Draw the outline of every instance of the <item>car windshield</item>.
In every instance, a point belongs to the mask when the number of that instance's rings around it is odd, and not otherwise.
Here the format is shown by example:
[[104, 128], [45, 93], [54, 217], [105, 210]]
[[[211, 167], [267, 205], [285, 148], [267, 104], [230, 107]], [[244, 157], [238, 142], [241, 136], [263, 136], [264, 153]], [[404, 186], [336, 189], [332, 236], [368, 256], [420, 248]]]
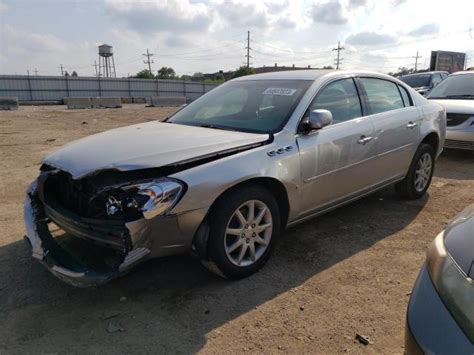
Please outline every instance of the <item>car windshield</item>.
[[422, 87], [428, 87], [430, 84], [430, 75], [412, 75], [414, 76], [409, 76], [401, 77], [400, 80], [404, 82], [411, 87], [415, 88]]
[[433, 89], [428, 96], [429, 99], [474, 99], [474, 73], [470, 74], [463, 74], [450, 76]]
[[282, 129], [304, 94], [313, 81], [306, 80], [240, 80], [230, 82], [219, 86], [179, 111], [166, 121], [168, 122], [180, 124], [257, 133], [275, 133]]

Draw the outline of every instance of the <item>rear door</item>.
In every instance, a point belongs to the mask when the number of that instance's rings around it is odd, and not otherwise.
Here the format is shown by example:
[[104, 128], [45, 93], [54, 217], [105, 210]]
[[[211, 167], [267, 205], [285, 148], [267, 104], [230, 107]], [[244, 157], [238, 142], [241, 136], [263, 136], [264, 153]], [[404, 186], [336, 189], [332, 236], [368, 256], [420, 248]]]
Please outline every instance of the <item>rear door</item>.
[[302, 215], [338, 202], [361, 191], [374, 183], [372, 172], [376, 153], [374, 138], [374, 128], [369, 117], [365, 116], [358, 90], [352, 77], [333, 81], [321, 89], [306, 112], [305, 117], [314, 109], [327, 109], [333, 114], [332, 124], [310, 134], [297, 136], [297, 141], [300, 153], [301, 165], [301, 171], [303, 182], [301, 189], [301, 199]]
[[400, 85], [392, 81], [384, 79], [371, 77], [362, 77], [358, 79], [364, 91], [365, 97], [375, 130], [375, 136], [377, 144], [377, 166], [374, 172], [380, 181], [387, 181], [405, 175], [407, 172], [415, 151], [420, 134], [420, 128], [422, 117], [417, 108], [413, 104], [412, 100], [407, 90]]

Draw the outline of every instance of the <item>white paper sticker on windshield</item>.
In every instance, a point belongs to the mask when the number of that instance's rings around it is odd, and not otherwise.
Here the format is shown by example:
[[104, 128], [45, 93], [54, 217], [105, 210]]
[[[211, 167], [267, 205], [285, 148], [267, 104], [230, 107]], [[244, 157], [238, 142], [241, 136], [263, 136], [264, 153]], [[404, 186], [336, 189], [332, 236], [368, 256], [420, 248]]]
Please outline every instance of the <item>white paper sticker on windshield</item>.
[[297, 91], [296, 89], [286, 88], [275, 88], [269, 87], [271, 88], [267, 88], [263, 93], [263, 95], [270, 95], [287, 96], [291, 96]]

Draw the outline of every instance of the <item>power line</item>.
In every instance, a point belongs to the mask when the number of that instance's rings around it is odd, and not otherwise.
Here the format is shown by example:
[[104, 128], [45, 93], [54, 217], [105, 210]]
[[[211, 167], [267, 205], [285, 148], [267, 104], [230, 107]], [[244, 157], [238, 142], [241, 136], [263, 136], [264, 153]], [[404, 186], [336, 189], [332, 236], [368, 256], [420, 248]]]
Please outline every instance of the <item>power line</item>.
[[235, 43], [229, 43], [220, 45], [216, 47], [205, 48], [198, 51], [186, 52], [177, 53], [169, 54], [160, 54], [160, 57], [175, 57], [183, 55], [188, 56], [186, 55], [200, 54], [204, 52], [208, 53], [217, 50], [221, 50], [222, 48], [226, 48], [239, 45], [240, 46], [244, 41], [248, 41], [243, 39], [239, 41], [232, 41]]
[[342, 63], [343, 58], [340, 58], [340, 54], [341, 50], [344, 50], [345, 48], [340, 46], [340, 42], [339, 40], [337, 47], [332, 49], [333, 51], [337, 51], [337, 57], [335, 61], [336, 66], [336, 70], [338, 70], [340, 66], [341, 61]]
[[148, 48], [147, 47], [147, 52], [141, 55], [147, 57], [147, 60], [142, 61], [146, 64], [148, 64], [149, 72], [152, 73], [151, 64], [155, 62], [154, 61], [150, 59], [154, 54], [149, 52]]

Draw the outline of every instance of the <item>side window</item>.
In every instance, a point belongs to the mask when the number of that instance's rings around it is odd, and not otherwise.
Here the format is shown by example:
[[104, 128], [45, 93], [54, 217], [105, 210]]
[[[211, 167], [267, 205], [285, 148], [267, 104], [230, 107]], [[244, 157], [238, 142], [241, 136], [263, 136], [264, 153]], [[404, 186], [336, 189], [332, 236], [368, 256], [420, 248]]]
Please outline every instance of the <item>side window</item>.
[[440, 74], [434, 74], [432, 78], [432, 87], [435, 87], [437, 85], [443, 80]]
[[403, 87], [399, 85], [399, 87], [398, 85], [401, 94], [404, 105], [406, 107], [412, 106], [412, 105], [409, 94], [408, 94], [407, 90]]
[[338, 123], [350, 120], [362, 116], [362, 111], [358, 93], [354, 83], [353, 79], [343, 79], [331, 83], [322, 89], [311, 104], [307, 116], [310, 110], [321, 109], [329, 110], [332, 114], [333, 118], [333, 123]]
[[364, 87], [367, 95], [367, 100], [373, 114], [399, 109], [405, 107], [401, 96], [396, 84], [390, 81], [381, 79], [371, 78], [360, 78], [360, 81]]

